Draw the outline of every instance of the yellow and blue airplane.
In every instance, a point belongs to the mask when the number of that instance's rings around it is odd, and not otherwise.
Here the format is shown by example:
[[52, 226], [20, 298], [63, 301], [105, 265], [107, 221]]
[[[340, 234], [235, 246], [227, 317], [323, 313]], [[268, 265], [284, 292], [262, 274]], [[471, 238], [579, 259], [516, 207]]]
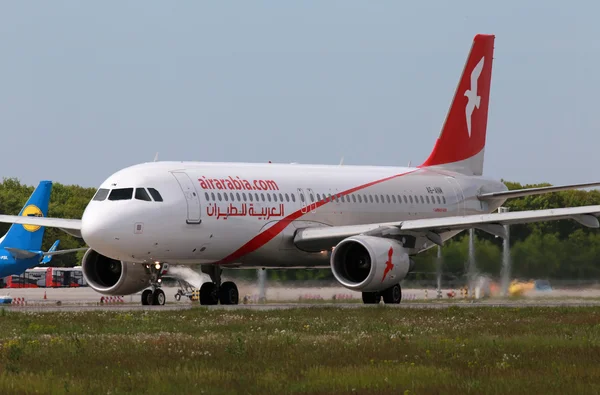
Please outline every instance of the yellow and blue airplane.
[[[18, 275], [35, 266], [49, 263], [54, 255], [75, 252], [86, 248], [82, 248], [56, 251], [59, 241], [58, 239], [47, 252], [40, 251], [45, 228], [44, 226], [30, 225], [12, 224], [8, 231], [0, 240], [0, 279], [12, 275]], [[52, 186], [52, 181], [41, 181], [19, 214], [21, 216], [29, 216], [46, 217], [48, 212], [48, 208]]]

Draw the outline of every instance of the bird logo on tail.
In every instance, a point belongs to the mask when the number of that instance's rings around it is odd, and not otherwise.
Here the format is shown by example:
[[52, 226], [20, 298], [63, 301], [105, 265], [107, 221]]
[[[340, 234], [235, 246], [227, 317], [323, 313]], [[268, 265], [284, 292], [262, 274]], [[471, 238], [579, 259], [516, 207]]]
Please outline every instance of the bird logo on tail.
[[466, 118], [467, 126], [469, 137], [471, 137], [471, 122], [472, 114], [475, 108], [479, 108], [480, 102], [481, 97], [477, 95], [477, 89], [478, 79], [482, 71], [484, 63], [485, 57], [482, 57], [471, 73], [470, 81], [471, 83], [471, 89], [466, 90], [464, 94], [468, 99], [468, 101], [465, 109], [466, 113]]

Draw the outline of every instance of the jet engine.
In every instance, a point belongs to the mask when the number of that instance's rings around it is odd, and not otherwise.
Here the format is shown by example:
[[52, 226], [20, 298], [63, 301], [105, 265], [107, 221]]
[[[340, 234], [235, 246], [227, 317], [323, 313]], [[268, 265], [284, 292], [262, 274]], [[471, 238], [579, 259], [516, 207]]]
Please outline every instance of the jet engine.
[[354, 291], [367, 292], [375, 292], [382, 291], [400, 282], [413, 268], [414, 262], [409, 256], [404, 247], [396, 240], [378, 237], [358, 235], [344, 239], [334, 248], [330, 260], [333, 275], [343, 286]]
[[90, 287], [101, 294], [108, 295], [129, 295], [140, 291], [150, 286], [151, 272], [144, 264], [119, 261], [105, 256], [92, 249], [88, 249], [85, 254], [82, 260], [82, 269], [84, 277]]

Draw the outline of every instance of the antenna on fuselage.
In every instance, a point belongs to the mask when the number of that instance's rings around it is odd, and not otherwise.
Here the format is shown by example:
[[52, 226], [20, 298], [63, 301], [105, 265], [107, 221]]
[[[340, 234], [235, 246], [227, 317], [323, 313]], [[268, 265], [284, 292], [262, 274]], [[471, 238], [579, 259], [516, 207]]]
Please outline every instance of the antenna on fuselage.
[[156, 152], [154, 159], [154, 161], [155, 163], [158, 159], [158, 154], [160, 153]]
[[408, 162], [408, 167], [412, 166], [411, 165], [411, 161]]
[[343, 155], [339, 164], [339, 166], [342, 166], [343, 165], [344, 157]]

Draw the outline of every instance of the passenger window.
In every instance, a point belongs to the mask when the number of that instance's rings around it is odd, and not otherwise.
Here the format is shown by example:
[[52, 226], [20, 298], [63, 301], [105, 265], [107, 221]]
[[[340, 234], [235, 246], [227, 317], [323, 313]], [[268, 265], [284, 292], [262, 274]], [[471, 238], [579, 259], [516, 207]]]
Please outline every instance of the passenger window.
[[292, 203], [293, 202], [295, 202], [296, 201], [295, 196], [295, 194], [291, 194]]
[[373, 203], [373, 196], [371, 195], [369, 195], [370, 202]]
[[[407, 196], [405, 195], [403, 195], [403, 199], [405, 204], [408, 203]], [[411, 202], [412, 204], [412, 201]]]
[[214, 192], [213, 194], [212, 192], [211, 195], [212, 201], [216, 201], [215, 196]]
[[240, 194], [238, 193], [236, 193], [237, 200], [240, 201], [241, 201]]
[[261, 198], [263, 202], [265, 201], [265, 197], [264, 193], [261, 193]]
[[101, 188], [100, 190], [99, 188], [93, 199], [93, 200], [97, 201], [101, 201], [105, 200], [108, 195], [110, 191], [109, 189], [105, 189]]
[[427, 194], [426, 196], [426, 200], [427, 204], [430, 204], [429, 196]]
[[[205, 197], [207, 202], [208, 201], [210, 200], [208, 192], [205, 192]], [[139, 187], [136, 191], [136, 198], [137, 200], [138, 191], [140, 190]]]
[[229, 194], [225, 193], [223, 195], [225, 201], [228, 201], [228, 195]]
[[266, 195], [269, 202], [271, 202], [271, 196], [272, 195], [268, 194]]
[[[390, 195], [386, 195], [388, 205], [390, 202], [391, 204]], [[395, 204], [395, 199], [394, 202]]]
[[286, 202], [289, 202], [289, 196], [286, 192], [285, 196]]
[[375, 195], [375, 202], [378, 203], [379, 203], [379, 196], [377, 195]]
[[443, 203], [446, 204], [446, 200], [444, 195], [442, 198], [443, 199]]
[[397, 203], [395, 195], [392, 195], [392, 200], [395, 205]]
[[220, 193], [217, 193], [218, 200], [221, 201], [222, 201], [222, 197]]
[[322, 200], [321, 199], [320, 194], [318, 193], [316, 194], [317, 200], [318, 201]]
[[440, 204], [441, 204], [441, 201], [439, 196], [440, 195], [436, 196], [437, 200], [437, 203]]
[[259, 202], [260, 201], [258, 193], [255, 193], [255, 201]]
[[310, 198], [311, 202], [314, 202], [314, 196], [311, 192], [310, 194]]
[[365, 203], [368, 203], [368, 199], [366, 194], [363, 194], [363, 198]]
[[277, 194], [273, 194], [273, 198], [276, 203], [277, 201]]
[[248, 197], [250, 202], [254, 201], [253, 200], [253, 197], [251, 193], [249, 193]]
[[355, 204], [356, 202], [356, 196], [354, 195], [352, 195], [352, 199]]
[[283, 202], [283, 198], [284, 199], [282, 194], [280, 192], [279, 197], [281, 202]]
[[425, 203], [424, 199], [422, 195], [420, 195], [420, 199], [422, 205], [423, 204]]
[[158, 202], [162, 202], [163, 200], [162, 196], [160, 194], [156, 189], [152, 188], [147, 188], [154, 201]]
[[381, 203], [385, 203], [384, 195], [380, 195], [381, 201]]
[[132, 199], [133, 192], [133, 188], [121, 188], [119, 189], [113, 189], [110, 194], [108, 198], [108, 200], [114, 201], [119, 200], [128, 200]]
[[245, 193], [242, 193], [242, 195], [243, 201], [247, 201], [247, 199]]
[[234, 195], [235, 194], [231, 193], [230, 194], [231, 201], [235, 201]]
[[413, 204], [413, 198], [410, 194], [409, 196], [409, 199], [411, 204]]
[[357, 195], [358, 199], [358, 202], [361, 203], [362, 203], [361, 195]]

